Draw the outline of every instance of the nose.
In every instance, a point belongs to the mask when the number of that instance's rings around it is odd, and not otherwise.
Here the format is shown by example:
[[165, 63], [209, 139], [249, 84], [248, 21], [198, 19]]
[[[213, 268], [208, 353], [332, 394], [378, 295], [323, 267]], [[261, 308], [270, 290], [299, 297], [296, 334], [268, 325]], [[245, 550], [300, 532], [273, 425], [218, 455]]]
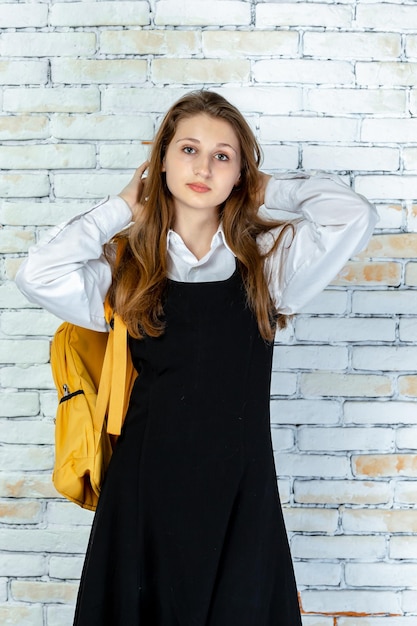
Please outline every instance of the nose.
[[211, 176], [211, 160], [209, 155], [205, 155], [200, 153], [197, 157], [194, 162], [194, 174], [202, 177], [207, 178]]

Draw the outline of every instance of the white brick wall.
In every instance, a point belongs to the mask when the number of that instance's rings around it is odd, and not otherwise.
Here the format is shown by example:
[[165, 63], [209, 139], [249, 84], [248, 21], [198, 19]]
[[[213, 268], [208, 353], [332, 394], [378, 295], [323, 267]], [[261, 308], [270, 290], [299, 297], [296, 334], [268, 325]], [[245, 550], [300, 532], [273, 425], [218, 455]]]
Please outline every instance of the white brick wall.
[[0, 390], [0, 623], [21, 626], [69, 626], [92, 515], [60, 499], [52, 487], [54, 392], [48, 361], [49, 338], [60, 321], [28, 304], [12, 282], [22, 256], [44, 229], [87, 208], [93, 200], [121, 189], [135, 165], [141, 162], [163, 111], [185, 91], [203, 86], [215, 88], [242, 109], [263, 145], [266, 170], [306, 168], [334, 171], [376, 203], [382, 220], [367, 250], [347, 264], [329, 289], [310, 303], [277, 339], [272, 376], [271, 423], [279, 484], [300, 592], [304, 626], [416, 626], [417, 622], [417, 425], [417, 264], [414, 260], [417, 244], [417, 3], [410, 0], [301, 0], [284, 2], [247, 0], [184, 0], [27, 2], [0, 0], [0, 252]]

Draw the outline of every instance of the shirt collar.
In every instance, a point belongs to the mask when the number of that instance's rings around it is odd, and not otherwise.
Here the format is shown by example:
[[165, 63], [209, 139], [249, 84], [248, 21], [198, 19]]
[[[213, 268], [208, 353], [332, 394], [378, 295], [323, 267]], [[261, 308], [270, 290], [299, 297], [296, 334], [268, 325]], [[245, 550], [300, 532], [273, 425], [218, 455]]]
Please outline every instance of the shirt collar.
[[[234, 256], [236, 256], [228, 244], [225, 236], [222, 223], [220, 223], [218, 228], [212, 239], [210, 248], [210, 252], [214, 251], [217, 248], [222, 245]], [[180, 235], [173, 230], [171, 228], [168, 232], [167, 241], [167, 251], [174, 250], [180, 246], [185, 246], [185, 245]]]

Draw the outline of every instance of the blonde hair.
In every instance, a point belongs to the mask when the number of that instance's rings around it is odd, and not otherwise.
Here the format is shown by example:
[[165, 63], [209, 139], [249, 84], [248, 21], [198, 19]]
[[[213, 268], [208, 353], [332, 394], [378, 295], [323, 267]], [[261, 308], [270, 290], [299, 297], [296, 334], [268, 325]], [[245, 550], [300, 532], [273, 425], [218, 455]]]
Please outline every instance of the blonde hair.
[[[160, 336], [164, 330], [163, 307], [163, 295], [167, 279], [167, 235], [174, 221], [174, 203], [165, 179], [165, 173], [161, 171], [166, 151], [181, 120], [202, 114], [227, 121], [233, 129], [238, 139], [241, 153], [241, 174], [238, 187], [234, 188], [219, 210], [219, 218], [222, 222], [226, 241], [236, 256], [239, 268], [246, 290], [248, 304], [256, 316], [260, 333], [265, 340], [273, 341], [276, 325], [284, 327], [287, 319], [282, 315], [278, 315], [272, 302], [264, 272], [264, 260], [279, 243], [288, 224], [265, 219], [258, 214], [260, 148], [248, 124], [238, 109], [217, 93], [203, 90], [189, 93], [176, 102], [167, 112], [154, 140], [149, 162], [148, 173], [140, 202], [144, 205], [140, 215], [127, 231], [118, 237], [123, 249], [113, 275], [113, 281], [108, 295], [110, 304], [124, 320], [132, 337], [140, 338], [146, 335], [153, 337]], [[261, 254], [257, 244], [257, 236], [277, 227], [281, 229], [273, 247], [267, 254]]]

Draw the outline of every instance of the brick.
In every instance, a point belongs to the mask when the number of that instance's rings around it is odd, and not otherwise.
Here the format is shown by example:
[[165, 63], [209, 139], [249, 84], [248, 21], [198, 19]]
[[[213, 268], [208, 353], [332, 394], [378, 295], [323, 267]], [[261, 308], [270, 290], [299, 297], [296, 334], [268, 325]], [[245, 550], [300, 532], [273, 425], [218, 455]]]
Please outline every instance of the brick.
[[406, 318], [400, 319], [399, 326], [399, 336], [401, 341], [412, 342], [417, 342], [417, 319], [413, 318]]
[[11, 595], [14, 600], [22, 602], [61, 603], [72, 604], [75, 602], [78, 585], [73, 583], [39, 582], [41, 581], [14, 580], [11, 584]]
[[21, 444], [36, 444], [43, 445], [47, 444], [51, 445], [54, 441], [54, 424], [45, 420], [35, 419], [37, 420], [20, 420], [9, 419], [5, 420], [0, 420], [1, 427], [0, 440], [2, 443]]
[[[340, 564], [330, 563], [321, 563], [295, 562], [295, 573], [297, 584], [300, 586], [304, 585], [305, 586], [309, 585], [314, 587], [323, 585], [328, 586], [339, 586], [341, 579], [342, 573]], [[306, 626], [310, 624], [315, 624], [318, 626], [325, 626], [327, 623], [324, 618], [314, 618], [317, 622], [311, 621], [306, 621], [303, 615], [303, 626]], [[329, 622], [328, 622], [329, 626], [334, 626]]]
[[50, 502], [47, 506], [47, 517], [48, 525], [58, 524], [59, 525], [85, 525], [90, 526], [94, 517], [94, 513], [78, 506], [70, 502], [64, 501], [66, 502]]
[[399, 393], [403, 396], [412, 397], [417, 397], [417, 376], [413, 375], [408, 376], [400, 376], [398, 380], [398, 389]]
[[[68, 220], [77, 215], [82, 213], [91, 208], [91, 202], [56, 202], [4, 201], [0, 206], [0, 221], [4, 224], [15, 226], [49, 226], [56, 225]], [[27, 306], [27, 302], [22, 295], [15, 305], [9, 300], [9, 305], [12, 309]], [[11, 283], [9, 283], [8, 292], [10, 297], [14, 297], [12, 290], [19, 294], [17, 288]], [[1, 290], [6, 287], [7, 282], [4, 286], [0, 286], [0, 307], [1, 305]]]
[[415, 366], [417, 357], [417, 346], [358, 346], [353, 348], [352, 355], [352, 364], [355, 369], [378, 371], [392, 371], [415, 370]]
[[50, 446], [22, 445], [10, 445], [5, 445], [0, 448], [0, 455], [1, 467], [6, 470], [35, 470], [39, 471], [44, 470], [51, 470], [53, 461], [53, 450]]
[[405, 277], [405, 284], [408, 286], [417, 286], [417, 263], [411, 262], [406, 264]]
[[346, 402], [344, 405], [344, 422], [356, 424], [413, 424], [415, 421], [415, 405], [413, 402], [391, 401], [390, 402], [382, 401], [372, 402], [366, 401], [364, 402]]
[[376, 206], [379, 218], [378, 227], [382, 229], [400, 229], [403, 224], [403, 209], [401, 205], [397, 204], [388, 203], [386, 204], [377, 204]]
[[[394, 320], [386, 319], [350, 318], [310, 318], [298, 317], [296, 321], [296, 338], [301, 341], [350, 342], [393, 341], [395, 338], [396, 325]], [[343, 368], [347, 365], [347, 354], [345, 359], [340, 359]], [[319, 351], [321, 347], [311, 345], [310, 349], [315, 349]], [[334, 369], [331, 365], [328, 369]], [[318, 369], [327, 369], [319, 367]]]
[[35, 474], [35, 472], [25, 473], [15, 471], [11, 472], [7, 472], [3, 470], [0, 474], [0, 497], [23, 498], [56, 498], [58, 494], [53, 486], [50, 473]]
[[0, 43], [0, 52], [5, 56], [39, 57], [64, 56], [85, 56], [94, 55], [96, 48], [96, 37], [94, 33], [52, 33], [15, 32], [3, 34]]
[[342, 536], [295, 536], [291, 542], [291, 549], [292, 553], [295, 558], [309, 559], [317, 559], [321, 560], [326, 559], [380, 559], [384, 557], [386, 548], [384, 537], [372, 536], [353, 536], [344, 535]]
[[363, 616], [369, 616], [373, 614], [392, 614], [397, 615], [401, 613], [401, 599], [399, 595], [393, 591], [385, 591], [339, 590], [333, 590], [327, 591], [304, 591], [302, 594], [302, 606], [304, 611], [333, 614], [350, 615], [354, 615], [356, 620], [356, 626], [358, 623], [358, 618], [363, 622]]
[[25, 555], [23, 559], [21, 554], [3, 553], [0, 563], [0, 576], [17, 577], [42, 576], [47, 572], [47, 565], [45, 557], [41, 555]]
[[346, 85], [354, 85], [354, 76], [352, 67], [348, 62], [342, 61], [322, 61], [306, 59], [277, 60], [273, 59], [271, 60], [259, 60], [254, 62], [253, 74], [255, 82], [262, 83], [290, 83]]
[[390, 396], [392, 393], [392, 382], [388, 376], [380, 375], [348, 374], [325, 372], [315, 372], [313, 373], [302, 373], [300, 379], [300, 387], [301, 393], [305, 396], [322, 396], [369, 397]]
[[409, 58], [416, 58], [417, 56], [417, 36], [409, 34], [410, 35], [406, 35], [405, 47], [406, 51], [406, 56]]
[[294, 502], [304, 504], [360, 504], [364, 505], [387, 504], [391, 497], [391, 488], [389, 482], [353, 480], [323, 480], [296, 480], [294, 483]]
[[365, 85], [375, 87], [381, 86], [388, 87], [396, 86], [411, 87], [417, 85], [417, 63], [400, 61], [402, 62], [363, 62], [359, 61], [356, 65], [356, 73], [358, 85]]
[[117, 3], [117, 11], [113, 2], [105, 1], [99, 3], [95, 2], [59, 2], [50, 6], [50, 25], [55, 26], [118, 26], [140, 25], [144, 26], [149, 24], [149, 6], [148, 2], [142, 1], [125, 1], [119, 0]]
[[417, 230], [417, 205], [409, 203], [407, 203], [406, 208], [406, 212], [407, 230], [412, 232], [416, 232]]
[[404, 535], [402, 536], [394, 536], [390, 538], [390, 558], [395, 559], [407, 560], [410, 559], [417, 559], [417, 537], [409, 535]]
[[346, 292], [327, 289], [314, 298], [303, 307], [300, 311], [300, 315], [305, 314], [329, 314], [340, 315], [346, 313], [348, 305]]
[[39, 394], [33, 392], [23, 393], [7, 392], [3, 390], [2, 393], [2, 401], [0, 404], [0, 417], [11, 417], [34, 416], [39, 414]]
[[56, 412], [57, 408], [57, 397], [56, 393], [48, 391], [43, 391], [40, 393], [40, 397], [41, 415], [48, 417], [55, 417]]
[[271, 381], [271, 395], [275, 396], [278, 395], [289, 396], [295, 393], [297, 389], [297, 374], [295, 373], [292, 374], [288, 373], [272, 372]]
[[194, 0], [192, 4], [187, 5], [187, 10], [184, 12], [184, 3], [180, 0], [160, 0], [156, 5], [155, 22], [157, 26], [169, 25], [174, 26], [185, 26], [190, 25], [207, 26], [211, 25], [216, 27], [229, 25], [234, 26], [248, 26], [251, 22], [251, 16], [250, 5], [245, 2], [241, 2], [233, 0], [213, 0], [209, 3], [199, 0]]
[[83, 563], [83, 559], [79, 557], [52, 556], [49, 561], [49, 577], [57, 579], [80, 579]]
[[95, 174], [54, 174], [54, 184], [55, 194], [57, 198], [80, 198], [84, 200], [87, 198], [94, 199], [100, 199], [108, 195], [112, 195], [116, 194], [123, 189], [130, 179], [132, 175], [128, 174], [111, 173]]
[[360, 285], [365, 286], [376, 285], [399, 286], [401, 282], [402, 272], [402, 267], [400, 263], [390, 262], [348, 262], [332, 282], [332, 285]]
[[[396, 617], [391, 615], [387, 617], [371, 617], [361, 618], [361, 626], [414, 626], [415, 617]], [[338, 621], [338, 626], [358, 626], [358, 617], [341, 617]]]
[[407, 170], [417, 170], [417, 148], [405, 148], [403, 153], [403, 157], [404, 167]]
[[305, 427], [299, 429], [298, 438], [298, 444], [299, 450], [312, 451], [335, 451], [366, 450], [389, 451], [393, 449], [394, 439], [391, 429], [385, 428], [360, 428], [356, 427], [352, 428], [333, 428]]
[[411, 137], [416, 136], [417, 130], [417, 120], [413, 118], [396, 119], [394, 118], [386, 118], [382, 119], [378, 118], [369, 118], [363, 120], [361, 132], [361, 140], [366, 142], [379, 143], [385, 142], [400, 143], [409, 143]]
[[271, 429], [271, 433], [273, 450], [278, 451], [288, 450], [294, 448], [295, 437], [295, 433], [292, 429], [288, 428], [275, 428], [277, 427]]
[[7, 198], [10, 197], [41, 197], [49, 195], [49, 177], [45, 174], [17, 174], [12, 173], [8, 174], [0, 174], [0, 195]]
[[191, 84], [198, 83], [209, 84], [221, 82], [233, 82], [248, 81], [250, 72], [250, 62], [245, 59], [199, 59], [155, 58], [152, 63], [152, 79], [157, 83], [176, 83]]
[[[96, 86], [79, 88], [69, 87], [38, 88], [34, 87], [30, 88], [13, 88], [4, 90], [4, 96], [3, 107], [4, 111], [19, 112], [58, 112], [91, 113], [99, 110], [100, 106], [100, 92]], [[48, 117], [32, 116], [21, 116], [17, 117], [8, 117], [7, 120], [14, 120], [18, 122], [23, 120], [27, 120], [27, 126], [31, 122], [34, 128], [38, 128], [41, 121], [43, 121], [45, 126], [48, 122]], [[23, 139], [33, 137], [20, 137]], [[46, 133], [41, 137], [47, 137]]]
[[0, 372], [0, 384], [4, 387], [23, 389], [54, 389], [50, 365], [35, 365], [24, 367], [4, 367]]
[[0, 168], [5, 169], [39, 169], [94, 168], [96, 163], [95, 149], [94, 145], [48, 144], [43, 145], [5, 146], [0, 147]]
[[228, 56], [233, 49], [233, 56], [248, 56], [252, 57], [265, 56], [296, 56], [298, 49], [298, 33], [291, 31], [237, 31], [218, 30], [214, 31], [205, 31], [202, 35], [202, 44], [203, 52], [205, 57], [221, 57]]
[[[263, 154], [262, 170], [266, 171], [275, 172], [279, 170], [297, 169], [299, 160], [299, 151], [297, 146], [288, 146], [266, 145], [264, 144], [261, 146]], [[269, 211], [274, 217], [274, 212], [270, 210]]]
[[351, 13], [348, 7], [344, 7], [340, 5], [331, 5], [323, 3], [315, 3], [313, 4], [305, 2], [295, 3], [278, 3], [267, 2], [256, 4], [256, 27], [261, 28], [276, 26], [307, 26], [334, 27], [341, 28], [350, 26], [351, 18]]
[[199, 53], [201, 49], [200, 33], [197, 31], [174, 31], [152, 30], [109, 30], [101, 32], [100, 39], [100, 52], [104, 54], [129, 54], [142, 55], [146, 54], [169, 55], [179, 56]]
[[273, 369], [301, 369], [344, 370], [348, 364], [348, 354], [346, 348], [343, 347], [296, 345], [289, 346], [275, 347], [274, 352], [273, 365]]
[[26, 339], [24, 340], [0, 340], [0, 363], [20, 364], [27, 363], [47, 363], [49, 360], [49, 341], [30, 340]]
[[6, 529], [0, 528], [0, 549], [17, 552], [52, 553], [58, 554], [59, 553], [84, 554], [85, 552], [89, 535], [89, 529], [86, 527], [80, 527], [76, 529], [61, 528], [57, 529], [27, 529], [23, 530], [17, 529]]
[[271, 424], [307, 424], [311, 423], [322, 424], [334, 424], [339, 422], [341, 408], [339, 403], [334, 401], [325, 401], [297, 399], [291, 400], [272, 400], [271, 405]]
[[107, 140], [139, 138], [143, 140], [149, 140], [153, 138], [154, 129], [152, 119], [147, 116], [125, 116], [103, 115], [93, 115], [88, 117], [79, 115], [56, 115], [51, 123], [51, 131], [54, 137], [61, 139], [79, 139], [91, 140], [98, 139]]
[[409, 591], [404, 591], [402, 595], [402, 606], [403, 610], [409, 613], [416, 613], [417, 607], [417, 593], [413, 590]]
[[305, 169], [339, 170], [353, 170], [378, 171], [383, 170], [392, 172], [399, 170], [400, 160], [399, 148], [346, 147], [348, 146], [316, 146], [308, 145], [303, 148], [302, 164]]
[[68, 625], [73, 623], [74, 615], [74, 606], [62, 605], [47, 605], [46, 610], [47, 618], [47, 622], [48, 626], [62, 626], [68, 624]]
[[155, 113], [165, 113], [168, 108], [189, 90], [186, 89], [159, 87], [146, 88], [145, 86], [140, 88], [130, 87], [114, 87], [110, 86], [102, 90], [102, 111], [114, 113], [126, 112]]
[[0, 4], [0, 23], [2, 28], [17, 28], [42, 27], [47, 26], [48, 20], [48, 5], [43, 3], [33, 4], [19, 4], [15, 2], [6, 2], [4, 5]]
[[147, 64], [146, 60], [119, 59], [117, 60], [103, 60], [89, 59], [85, 60], [71, 59], [58, 59], [56, 58], [51, 60], [52, 79], [54, 83], [66, 83], [89, 84], [103, 83], [107, 84], [116, 83], [141, 83], [146, 80]]
[[397, 533], [411, 533], [416, 532], [417, 526], [415, 511], [411, 510], [385, 509], [345, 509], [342, 516], [342, 526], [345, 531], [350, 532]]
[[410, 90], [410, 101], [409, 110], [412, 115], [415, 115], [417, 111], [417, 90], [413, 89], [415, 90]]
[[352, 468], [354, 475], [370, 477], [384, 477], [391, 476], [395, 477], [400, 476], [413, 477], [417, 476], [417, 458], [411, 454], [376, 454], [372, 455], [366, 455], [352, 456]]
[[354, 141], [357, 136], [358, 132], [357, 120], [350, 119], [303, 117], [291, 117], [263, 116], [260, 120], [260, 137], [262, 141]]
[[405, 114], [407, 105], [406, 92], [399, 90], [381, 88], [377, 89], [358, 89], [342, 88], [338, 89], [326, 88], [312, 88], [307, 91], [307, 99], [306, 110], [320, 113], [341, 114], [383, 114], [392, 113], [396, 115], [400, 113]]
[[37, 524], [41, 521], [42, 515], [42, 506], [37, 502], [15, 502], [11, 501], [5, 502], [0, 502], [0, 522], [3, 524], [11, 524], [15, 525], [22, 524]]
[[48, 79], [48, 68], [46, 60], [38, 61], [12, 61], [5, 61], [0, 61], [0, 85], [12, 85], [33, 84], [37, 85], [46, 83]]
[[100, 167], [108, 169], [131, 169], [135, 168], [141, 163], [148, 159], [149, 155], [149, 146], [138, 144], [110, 144], [100, 146], [99, 151], [99, 161]]
[[41, 605], [34, 605], [30, 606], [8, 604], [0, 604], [0, 623], [9, 626], [43, 626], [43, 610]]
[[408, 290], [393, 292], [395, 291], [373, 291], [366, 290], [354, 292], [352, 299], [352, 313], [367, 314], [390, 315], [397, 314], [415, 314], [417, 307], [417, 292]]
[[323, 454], [308, 455], [302, 454], [296, 454], [292, 452], [290, 453], [274, 453], [277, 475], [282, 476], [314, 476], [342, 478], [346, 478], [349, 472], [349, 464], [347, 459], [342, 457]]
[[7, 312], [2, 315], [0, 325], [3, 332], [7, 335], [52, 335], [55, 331], [61, 321], [53, 315], [45, 311], [33, 309], [20, 312]]
[[[34, 244], [34, 235], [28, 230], [8, 229], [6, 230], [0, 231], [0, 253], [11, 253], [26, 252], [30, 246]], [[1, 154], [2, 148], [0, 148], [0, 162], [1, 160]]]
[[360, 176], [356, 177], [356, 181], [355, 190], [369, 198], [381, 199], [385, 199], [397, 201], [400, 199], [407, 200], [415, 199], [415, 190], [417, 182], [417, 176], [403, 176], [389, 175], [386, 174], [383, 176], [372, 175], [368, 176]]
[[[0, 116], [0, 140], [12, 140], [43, 139], [47, 138], [49, 135], [49, 121], [47, 117], [43, 116], [38, 116], [34, 117], [30, 116], [12, 116]], [[4, 108], [6, 111], [6, 104], [7, 98], [5, 93], [4, 100]], [[13, 92], [16, 90], [10, 90]]]
[[[28, 306], [27, 300], [23, 295], [17, 288], [15, 284], [10, 281], [7, 281], [0, 285], [0, 309], [19, 308], [24, 308]], [[0, 218], [0, 222], [4, 223]], [[1, 210], [0, 213], [1, 216]]]
[[[417, 497], [417, 481], [404, 480], [406, 481], [398, 481], [395, 486], [394, 502], [397, 504], [408, 505], [414, 505]], [[402, 558], [417, 558], [417, 541], [415, 547], [416, 553], [409, 556]], [[398, 558], [397, 556], [392, 558]]]
[[303, 51], [305, 56], [320, 57], [327, 59], [375, 59], [382, 60], [399, 58], [401, 54], [401, 38], [400, 34], [362, 32], [354, 33], [350, 32], [346, 33], [340, 32], [306, 32], [303, 41]]
[[314, 532], [333, 533], [337, 531], [339, 514], [337, 510], [323, 509], [316, 509], [304, 507], [285, 507], [283, 511], [286, 527], [288, 532]]
[[381, 3], [361, 4], [357, 7], [356, 20], [356, 26], [360, 28], [374, 28], [386, 30], [388, 23], [390, 31], [399, 30], [402, 32], [405, 30], [417, 28], [417, 7], [412, 5], [408, 6], [402, 6], [398, 4], [390, 3]]
[[302, 619], [303, 626], [334, 626], [334, 621], [332, 617], [316, 616], [307, 616], [303, 614]]

